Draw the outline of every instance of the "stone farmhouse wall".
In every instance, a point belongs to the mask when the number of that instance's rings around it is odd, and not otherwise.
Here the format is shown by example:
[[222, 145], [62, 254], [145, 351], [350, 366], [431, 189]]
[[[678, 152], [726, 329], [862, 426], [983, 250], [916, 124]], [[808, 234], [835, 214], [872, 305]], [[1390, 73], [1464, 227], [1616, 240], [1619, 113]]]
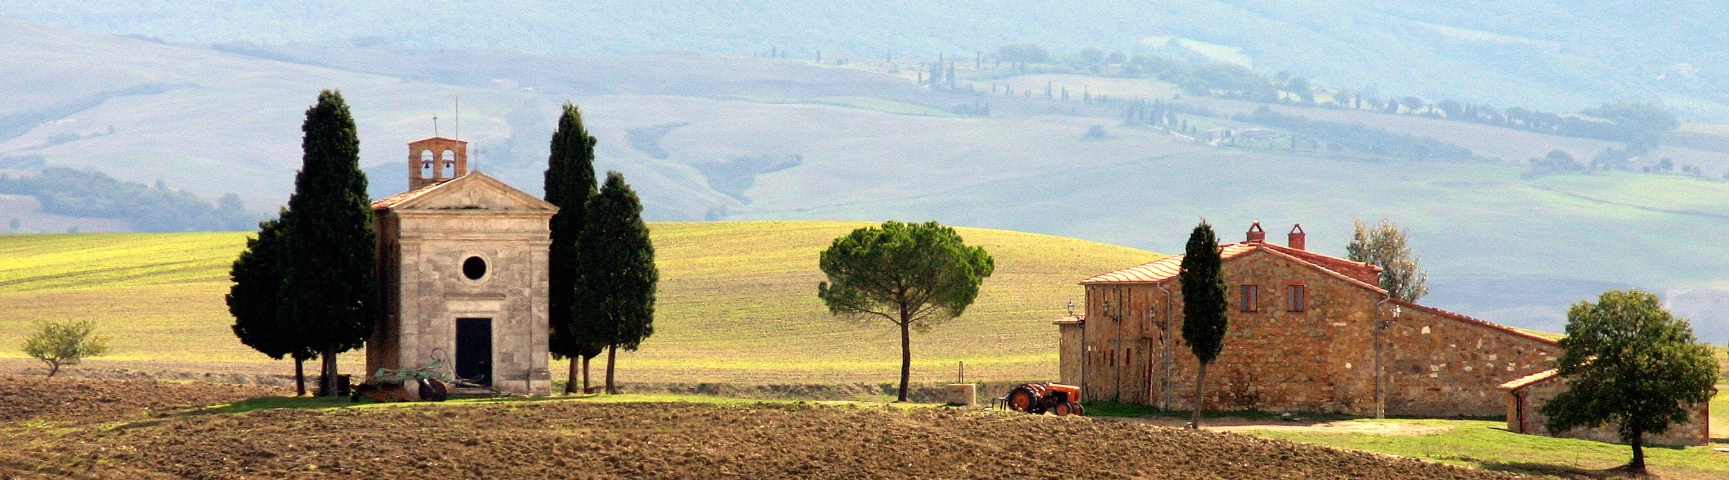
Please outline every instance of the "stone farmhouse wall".
[[[1298, 257], [1269, 248], [1259, 248], [1225, 260], [1229, 325], [1222, 352], [1208, 368], [1203, 409], [1375, 414], [1375, 351], [1377, 321], [1385, 321], [1382, 357], [1385, 408], [1388, 415], [1437, 416], [1499, 416], [1505, 411], [1498, 384], [1552, 367], [1553, 342], [1419, 305], [1386, 301], [1384, 292], [1359, 278], [1321, 269]], [[1182, 301], [1178, 278], [1158, 283], [1086, 284], [1086, 316], [1059, 320], [1062, 381], [1081, 384], [1086, 399], [1152, 405], [1170, 409], [1190, 409], [1197, 363], [1181, 337]], [[1292, 285], [1301, 286], [1307, 298], [1304, 311], [1287, 311], [1286, 297]], [[1258, 290], [1257, 301], [1245, 312], [1242, 293], [1251, 284]], [[1402, 310], [1399, 319], [1391, 317], [1395, 304]]]
[[1437, 417], [1452, 416], [1486, 417], [1504, 415], [1505, 402], [1498, 387], [1505, 382], [1554, 368], [1554, 361], [1560, 350], [1554, 341], [1515, 331], [1507, 327], [1466, 319], [1438, 310], [1400, 301], [1401, 313], [1384, 332], [1387, 340], [1383, 354], [1386, 413], [1390, 415]]

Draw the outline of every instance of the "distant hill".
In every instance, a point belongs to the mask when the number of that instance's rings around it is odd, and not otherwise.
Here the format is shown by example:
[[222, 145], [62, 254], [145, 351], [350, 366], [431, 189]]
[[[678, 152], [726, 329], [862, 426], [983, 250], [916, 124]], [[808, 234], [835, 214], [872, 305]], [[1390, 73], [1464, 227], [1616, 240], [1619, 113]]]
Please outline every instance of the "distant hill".
[[[650, 224], [661, 277], [655, 334], [635, 353], [621, 352], [621, 380], [632, 382], [889, 382], [898, 376], [899, 334], [887, 324], [831, 317], [814, 294], [823, 274], [817, 268], [818, 253], [836, 237], [868, 224], [837, 222], [659, 222]], [[243, 247], [245, 235], [234, 233], [0, 235], [0, 312], [0, 345], [16, 345], [32, 321], [46, 319], [92, 319], [112, 341], [113, 354], [95, 362], [123, 368], [288, 372], [291, 368], [246, 348], [233, 337], [223, 295], [228, 292], [228, 267]], [[989, 229], [958, 228], [967, 243], [985, 248], [995, 259], [997, 269], [965, 315], [914, 337], [915, 381], [939, 382], [952, 377], [957, 362], [966, 361], [969, 378], [992, 380], [1055, 378], [1057, 330], [1050, 321], [1065, 315], [1064, 304], [1083, 295], [1077, 282], [1086, 276], [1162, 258], [1153, 252], [1068, 238]], [[362, 368], [356, 356], [345, 358], [347, 372]], [[22, 358], [17, 349], [3, 349], [0, 358]]]
[[504, 51], [558, 55], [612, 55], [674, 50], [800, 58], [828, 57], [934, 59], [939, 52], [967, 58], [1008, 44], [1034, 43], [1060, 54], [1089, 47], [1131, 53], [1159, 47], [1174, 38], [1201, 56], [1248, 64], [1265, 73], [1283, 70], [1333, 85], [1353, 88], [1373, 84], [1386, 94], [1465, 99], [1569, 111], [1607, 100], [1663, 101], [1695, 118], [1729, 121], [1729, 3], [1682, 0], [1623, 2], [1607, 0], [1465, 1], [1442, 4], [1413, 0], [1324, 2], [1298, 5], [1266, 0], [1094, 1], [1039, 5], [1003, 0], [932, 2], [903, 0], [863, 3], [774, 0], [735, 3], [604, 0], [565, 5], [523, 1], [490, 3], [485, 7], [407, 2], [368, 2], [314, 6], [268, 2], [233, 5], [156, 0], [132, 2], [8, 0], [0, 3], [0, 14], [92, 32], [139, 35], [174, 42], [389, 46], [393, 48]]
[[[287, 198], [300, 157], [299, 123], [320, 88], [340, 88], [354, 109], [361, 135], [362, 157], [375, 198], [405, 190], [405, 143], [437, 132], [471, 141], [474, 167], [532, 193], [539, 193], [549, 137], [562, 102], [577, 102], [597, 143], [598, 168], [624, 172], [654, 220], [752, 219], [921, 220], [1051, 234], [1159, 251], [1179, 250], [1190, 225], [1205, 216], [1230, 240], [1255, 219], [1270, 225], [1303, 223], [1316, 250], [1341, 256], [1354, 219], [1389, 218], [1408, 227], [1434, 287], [1428, 304], [1522, 327], [1559, 331], [1567, 306], [1613, 287], [1658, 291], [1708, 339], [1729, 335], [1729, 262], [1719, 247], [1729, 235], [1729, 184], [1676, 174], [1601, 172], [1532, 176], [1527, 160], [1559, 149], [1583, 161], [1618, 144], [1425, 117], [1286, 105], [1269, 106], [1269, 111], [1443, 142], [1470, 150], [1473, 161], [1419, 161], [1333, 149], [1334, 141], [1230, 119], [1266, 104], [1188, 95], [1162, 81], [1069, 74], [1021, 74], [986, 63], [981, 71], [962, 70], [955, 90], [918, 85], [920, 63], [857, 58], [846, 65], [692, 53], [570, 58], [492, 52], [407, 50], [381, 46], [261, 45], [176, 45], [131, 38], [76, 33], [31, 22], [0, 20], [0, 148], [0, 169], [21, 176], [49, 167], [91, 168], [117, 179], [192, 191], [209, 201], [233, 191], [254, 214], [269, 214]], [[1686, 123], [1642, 162], [1698, 166], [1713, 180], [1729, 171], [1729, 129]], [[1175, 119], [1193, 138], [1123, 120], [1130, 99], [1180, 102]], [[1252, 132], [1272, 140], [1214, 145], [1205, 141], [1215, 130]], [[0, 221], [42, 219], [29, 202], [4, 201]], [[1071, 97], [1043, 98], [1046, 86]], [[22, 230], [64, 231], [57, 227], [23, 225]]]

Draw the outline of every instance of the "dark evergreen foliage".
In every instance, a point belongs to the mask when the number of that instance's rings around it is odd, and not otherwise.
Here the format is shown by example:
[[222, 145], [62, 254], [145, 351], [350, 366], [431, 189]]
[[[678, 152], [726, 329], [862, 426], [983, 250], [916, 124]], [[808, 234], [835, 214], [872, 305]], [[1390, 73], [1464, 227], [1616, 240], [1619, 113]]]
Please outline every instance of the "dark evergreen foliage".
[[338, 91], [325, 90], [319, 95], [318, 102], [307, 110], [303, 131], [303, 165], [296, 177], [296, 188], [288, 203], [288, 215], [283, 219], [288, 235], [283, 297], [285, 317], [306, 333], [305, 344], [323, 357], [321, 395], [336, 395], [336, 353], [362, 347], [376, 320], [377, 287], [373, 216], [366, 190], [367, 179], [358, 166], [359, 142], [352, 115]]
[[282, 304], [283, 271], [286, 267], [287, 254], [281, 218], [288, 215], [284, 209], [278, 218], [260, 222], [258, 236], [247, 240], [247, 247], [233, 263], [230, 274], [233, 285], [224, 300], [235, 320], [232, 330], [242, 343], [274, 359], [281, 359], [288, 355], [295, 361], [297, 393], [305, 395], [303, 361], [316, 357], [318, 352], [308, 347], [296, 325], [285, 321], [281, 314]]
[[593, 166], [595, 139], [587, 133], [577, 105], [566, 103], [550, 144], [549, 166], [545, 173], [545, 200], [560, 208], [550, 222], [551, 244], [549, 254], [549, 350], [555, 358], [570, 358], [571, 364], [566, 386], [566, 393], [579, 391], [577, 382], [578, 364], [585, 363], [601, 352], [605, 344], [591, 339], [594, 335], [574, 324], [579, 320], [572, 312], [578, 290], [584, 288], [579, 275], [578, 257], [579, 245], [578, 238], [582, 231], [586, 204], [598, 192]]
[[599, 194], [590, 199], [585, 209], [585, 218], [578, 242], [578, 269], [582, 287], [576, 291], [575, 323], [607, 346], [608, 360], [605, 386], [609, 393], [618, 393], [614, 381], [617, 349], [633, 351], [654, 332], [653, 319], [658, 272], [654, 262], [654, 251], [648, 228], [641, 218], [641, 202], [618, 172], [609, 172]]
[[1719, 367], [1708, 348], [1698, 343], [1688, 322], [1663, 309], [1657, 296], [1644, 291], [1614, 291], [1602, 293], [1596, 303], [1581, 301], [1570, 308], [1565, 337], [1558, 342], [1563, 351], [1556, 365], [1567, 388], [1541, 407], [1550, 432], [1608, 424], [1615, 425], [1622, 440], [1631, 446], [1633, 456], [1626, 470], [1644, 472], [1643, 434], [1664, 432], [1673, 424], [1687, 421], [1692, 409], [1711, 398]]
[[994, 272], [994, 261], [982, 247], [967, 246], [954, 229], [932, 222], [913, 224], [889, 221], [879, 227], [861, 228], [835, 240], [820, 256], [819, 266], [828, 280], [819, 284], [818, 294], [832, 314], [856, 317], [880, 317], [898, 326], [901, 334], [902, 362], [898, 400], [906, 402], [911, 360], [910, 329], [925, 330], [945, 320], [959, 316], [976, 299], [981, 283]]
[[1207, 366], [1219, 355], [1228, 327], [1227, 309], [1228, 304], [1226, 287], [1222, 270], [1222, 260], [1215, 233], [1210, 224], [1203, 219], [1192, 232], [1187, 242], [1179, 276], [1183, 301], [1183, 323], [1181, 334], [1200, 364], [1197, 374], [1191, 428], [1198, 427], [1203, 398], [1202, 389]]

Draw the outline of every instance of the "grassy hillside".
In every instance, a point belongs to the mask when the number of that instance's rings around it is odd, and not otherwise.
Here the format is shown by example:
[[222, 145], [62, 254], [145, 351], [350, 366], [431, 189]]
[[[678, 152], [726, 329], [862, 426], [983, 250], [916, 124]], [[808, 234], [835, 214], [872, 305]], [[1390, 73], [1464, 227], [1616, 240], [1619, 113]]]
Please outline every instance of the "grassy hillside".
[[[832, 318], [816, 297], [817, 255], [835, 237], [867, 224], [834, 222], [651, 223], [661, 277], [655, 334], [638, 352], [621, 354], [620, 380], [636, 382], [891, 382], [898, 376], [898, 332], [886, 324]], [[244, 245], [245, 233], [171, 234], [2, 235], [0, 243], [0, 309], [0, 345], [15, 345], [36, 319], [89, 319], [98, 322], [99, 332], [112, 338], [113, 354], [87, 364], [99, 368], [172, 369], [287, 373], [290, 366], [255, 353], [234, 339], [224, 301], [228, 266]], [[914, 338], [915, 381], [940, 381], [953, 377], [956, 362], [967, 361], [968, 377], [987, 380], [1055, 378], [1057, 329], [1048, 322], [1064, 314], [1063, 304], [1082, 295], [1075, 282], [1089, 275], [1157, 259], [1158, 253], [1065, 238], [989, 229], [960, 228], [967, 243], [984, 247], [997, 259], [997, 273], [986, 282], [976, 303], [962, 316]], [[346, 371], [357, 372], [363, 360], [353, 354], [343, 357]], [[0, 348], [0, 358], [21, 359], [19, 351]]]

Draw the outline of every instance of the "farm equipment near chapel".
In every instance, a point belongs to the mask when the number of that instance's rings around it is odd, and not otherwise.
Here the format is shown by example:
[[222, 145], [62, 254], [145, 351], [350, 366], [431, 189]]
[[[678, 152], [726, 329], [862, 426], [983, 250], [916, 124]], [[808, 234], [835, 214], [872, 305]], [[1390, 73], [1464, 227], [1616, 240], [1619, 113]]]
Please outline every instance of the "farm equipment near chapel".
[[1041, 383], [1028, 383], [1016, 386], [998, 400], [1007, 409], [1034, 414], [1053, 413], [1058, 416], [1075, 415], [1084, 415], [1084, 410], [1080, 404], [1080, 390], [1079, 386], [1046, 382]]

